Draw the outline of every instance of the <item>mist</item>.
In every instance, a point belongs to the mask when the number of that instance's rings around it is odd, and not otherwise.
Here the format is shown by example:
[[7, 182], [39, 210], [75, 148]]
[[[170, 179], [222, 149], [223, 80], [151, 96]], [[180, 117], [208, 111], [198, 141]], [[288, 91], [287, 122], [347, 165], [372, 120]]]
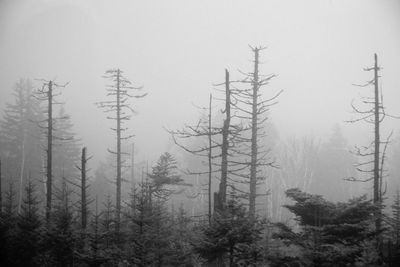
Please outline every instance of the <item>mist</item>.
[[[400, 4], [396, 1], [381, 3], [374, 1], [311, 1], [304, 2], [292, 1], [221, 1], [216, 2], [158, 1], [142, 3], [134, 1], [118, 1], [114, 4], [104, 1], [2, 1], [0, 8], [0, 64], [1, 108], [10, 99], [13, 85], [21, 77], [36, 79], [57, 79], [60, 83], [71, 82], [63, 92], [62, 99], [73, 119], [76, 131], [98, 160], [103, 159], [113, 139], [112, 133], [108, 129], [109, 123], [93, 103], [105, 99], [105, 81], [101, 77], [107, 68], [121, 68], [136, 85], [143, 85], [149, 94], [147, 98], [135, 103], [138, 114], [130, 122], [138, 149], [146, 159], [154, 159], [169, 146], [169, 137], [162, 127], [175, 128], [197, 119], [198, 114], [193, 105], [206, 106], [209, 93], [213, 91], [213, 84], [222, 82], [225, 67], [233, 72], [251, 67], [249, 45], [261, 45], [269, 47], [262, 55], [262, 72], [279, 75], [266, 90], [283, 89], [284, 93], [271, 112], [271, 119], [282, 135], [312, 135], [319, 138], [327, 134], [336, 122], [342, 125], [346, 135], [353, 141], [364, 135], [365, 129], [344, 124], [351, 116], [350, 101], [359, 95], [361, 90], [351, 85], [364, 82], [370, 77], [361, 69], [371, 65], [374, 53], [378, 54], [383, 67], [382, 76], [386, 104], [393, 114], [400, 114], [396, 101], [400, 84], [397, 73], [400, 62]], [[387, 129], [399, 129], [394, 121]]]
[[[355, 146], [367, 146], [375, 136], [372, 124], [347, 122], [357, 118], [351, 107], [352, 101], [359, 101], [362, 96], [373, 96], [373, 86], [357, 87], [373, 79], [373, 73], [362, 70], [373, 66], [375, 53], [379, 58], [380, 87], [387, 113], [400, 117], [400, 2], [395, 0], [379, 1], [371, 0], [253, 1], [189, 1], [185, 0], [159, 1], [107, 1], [103, 0], [73, 1], [26, 0], [22, 1], [0, 0], [0, 110], [4, 111], [6, 104], [14, 101], [13, 89], [20, 78], [30, 79], [36, 89], [43, 85], [43, 80], [51, 80], [68, 85], [60, 89], [61, 95], [56, 98], [65, 104], [65, 112], [70, 115], [74, 134], [80, 145], [87, 147], [91, 160], [89, 173], [93, 182], [108, 175], [106, 165], [111, 159], [107, 149], [115, 149], [114, 121], [110, 121], [96, 103], [107, 100], [106, 86], [111, 83], [102, 77], [108, 69], [121, 69], [134, 86], [142, 86], [146, 97], [129, 101], [135, 112], [126, 125], [134, 136], [129, 142], [135, 145], [135, 160], [138, 164], [136, 176], [143, 175], [145, 169], [150, 170], [165, 151], [177, 157], [179, 167], [205, 170], [200, 162], [175, 145], [168, 130], [180, 129], [187, 124], [194, 124], [207, 114], [197, 107], [208, 107], [209, 95], [213, 93], [214, 123], [219, 126], [223, 125], [224, 94], [218, 91], [224, 82], [225, 69], [229, 70], [232, 81], [239, 80], [253, 68], [253, 53], [251, 47], [261, 46], [266, 48], [260, 53], [260, 74], [277, 75], [260, 91], [265, 100], [282, 90], [281, 94], [268, 113], [266, 145], [271, 149], [271, 156], [278, 167], [266, 170], [266, 192], [288, 178], [286, 186], [300, 186], [299, 182], [291, 184], [288, 177], [292, 175], [324, 175], [322, 171], [307, 174], [307, 164], [315, 164], [311, 159], [301, 171], [294, 174], [285, 169], [285, 155], [278, 152], [293, 149], [293, 155], [307, 155], [307, 145], [318, 148], [328, 143], [333, 132], [340, 128], [349, 154]], [[389, 117], [381, 124], [381, 137], [384, 141], [393, 130], [393, 145], [389, 146], [388, 159], [389, 191], [391, 195], [399, 185], [400, 170], [394, 168], [400, 137], [400, 119]], [[342, 201], [361, 194], [372, 195], [372, 183], [346, 186], [342, 176], [351, 174], [338, 173], [342, 192], [331, 192], [322, 184], [316, 183], [307, 187], [311, 193], [320, 194], [332, 201]], [[198, 215], [195, 210], [196, 201], [178, 198], [171, 200], [177, 208], [182, 201], [193, 215]], [[293, 217], [284, 214], [271, 206], [270, 216], [281, 220]], [[276, 195], [272, 192], [269, 201], [278, 201], [280, 206], [287, 203], [282, 194]], [[202, 185], [198, 177], [189, 179], [188, 183]], [[218, 186], [218, 179], [213, 178], [213, 193]], [[339, 166], [334, 164], [326, 167], [330, 172]], [[185, 196], [200, 193], [193, 189]], [[353, 164], [347, 158], [343, 164]], [[127, 196], [129, 191], [127, 187], [123, 193]]]

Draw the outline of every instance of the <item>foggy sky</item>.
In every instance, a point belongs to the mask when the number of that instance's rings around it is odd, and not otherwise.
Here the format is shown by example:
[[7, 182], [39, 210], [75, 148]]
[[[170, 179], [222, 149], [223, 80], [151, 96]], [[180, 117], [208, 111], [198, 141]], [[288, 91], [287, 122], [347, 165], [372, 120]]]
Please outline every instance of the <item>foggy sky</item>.
[[[101, 77], [107, 68], [121, 68], [134, 85], [143, 85], [148, 97], [132, 101], [137, 112], [129, 124], [136, 136], [134, 140], [141, 158], [153, 160], [170, 147], [169, 135], [162, 128], [178, 129], [186, 122], [195, 122], [200, 114], [193, 104], [206, 107], [209, 93], [213, 92], [213, 84], [224, 81], [224, 68], [229, 68], [232, 79], [241, 77], [237, 70], [251, 71], [251, 52], [248, 45], [260, 45], [269, 47], [261, 53], [261, 72], [267, 74], [274, 73], [278, 76], [263, 90], [266, 98], [281, 89], [285, 90], [278, 104], [272, 108], [271, 117], [281, 136], [313, 135], [319, 137], [329, 134], [333, 125], [338, 122], [352, 143], [371, 134], [366, 125], [351, 125], [342, 122], [352, 118], [350, 104], [352, 99], [373, 88], [353, 88], [352, 83], [363, 83], [372, 78], [372, 73], [364, 73], [362, 69], [373, 65], [373, 53], [377, 53], [382, 67], [382, 86], [386, 105], [392, 114], [400, 115], [400, 5], [400, 0], [359, 0], [269, 1], [101, 1], [33, 0], [27, 1], [4, 1], [0, 2], [0, 111], [11, 98], [12, 87], [19, 78], [34, 78], [56, 79], [61, 83], [70, 81], [70, 85], [63, 90], [62, 100], [66, 102], [66, 110], [71, 116], [77, 133], [97, 161], [105, 158], [107, 147], [112, 147], [114, 137], [105, 115], [93, 103], [106, 99], [105, 80]], [[385, 129], [399, 129], [400, 122], [387, 120]]]

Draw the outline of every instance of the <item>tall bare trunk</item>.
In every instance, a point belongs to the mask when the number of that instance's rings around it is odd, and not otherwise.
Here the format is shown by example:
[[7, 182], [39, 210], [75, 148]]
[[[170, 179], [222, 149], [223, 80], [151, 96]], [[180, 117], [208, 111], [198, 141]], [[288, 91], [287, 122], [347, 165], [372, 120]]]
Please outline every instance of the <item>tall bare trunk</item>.
[[218, 205], [217, 205], [220, 210], [223, 210], [226, 204], [227, 179], [228, 169], [228, 156], [229, 140], [228, 142], [230, 123], [231, 119], [230, 106], [230, 93], [229, 74], [228, 70], [225, 70], [225, 94], [226, 92], [225, 108], [226, 120], [225, 118], [222, 133], [222, 137], [221, 160], [221, 178], [219, 187], [218, 200]]
[[259, 79], [258, 71], [259, 59], [259, 51], [257, 48], [254, 50], [255, 56], [254, 64], [253, 83], [253, 90], [252, 95], [253, 93], [252, 107], [251, 144], [251, 152], [250, 175], [250, 184], [249, 207], [249, 212], [252, 217], [255, 213], [256, 192], [257, 178], [257, 154], [258, 156], [257, 140], [258, 120], [257, 115], [258, 117], [257, 103], [258, 99]]
[[86, 148], [85, 146], [82, 150], [81, 161], [81, 226], [84, 231], [86, 230], [87, 226], [87, 198], [86, 191], [87, 187], [86, 174], [86, 165], [87, 161], [86, 154]]
[[24, 128], [23, 130], [23, 136], [21, 146], [21, 162], [20, 171], [19, 188], [18, 203], [18, 207], [17, 211], [19, 215], [20, 213], [22, 201], [23, 187], [23, 182], [25, 167], [25, 148], [26, 136], [26, 132]]
[[211, 195], [212, 189], [212, 120], [212, 115], [211, 111], [212, 107], [212, 94], [210, 94], [209, 102], [209, 106], [208, 127], [208, 143], [209, 147], [208, 154], [208, 175], [209, 173], [208, 180], [208, 215], [209, 223], [211, 226], [212, 208], [212, 199]]
[[120, 71], [118, 68], [117, 79], [117, 132], [117, 164], [116, 195], [116, 232], [119, 233], [120, 229], [120, 224], [121, 202], [121, 115], [120, 88]]
[[[374, 93], [375, 97], [374, 110], [374, 119], [375, 117], [374, 124], [375, 128], [374, 132], [375, 134], [374, 149], [374, 203], [381, 206], [381, 201], [380, 194], [381, 196], [380, 179], [380, 168], [383, 166], [380, 166], [380, 101], [379, 97], [378, 74], [378, 63], [377, 54], [374, 54]], [[380, 232], [381, 226], [381, 209], [379, 206], [376, 216], [376, 230]]]
[[52, 108], [53, 102], [52, 81], [49, 81], [48, 86], [48, 119], [47, 132], [48, 130], [47, 139], [47, 160], [46, 173], [47, 177], [46, 186], [47, 190], [46, 195], [46, 222], [49, 223], [50, 221], [51, 212], [52, 194], [52, 146], [53, 132], [52, 134], [53, 128]]

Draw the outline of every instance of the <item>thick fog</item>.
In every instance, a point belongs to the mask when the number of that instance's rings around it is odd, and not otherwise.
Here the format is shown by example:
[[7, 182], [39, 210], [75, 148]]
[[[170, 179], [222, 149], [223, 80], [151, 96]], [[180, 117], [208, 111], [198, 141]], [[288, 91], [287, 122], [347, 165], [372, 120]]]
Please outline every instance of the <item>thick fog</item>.
[[400, 263], [400, 0], [241, 0], [161, 0], [155, 1], [123, 0], [0, 0], [0, 266], [395, 266]]
[[[42, 79], [55, 79], [60, 83], [70, 82], [59, 99], [66, 102], [66, 112], [71, 115], [76, 134], [88, 148], [96, 163], [107, 158], [106, 148], [114, 145], [114, 133], [108, 129], [113, 125], [94, 103], [106, 99], [104, 72], [110, 68], [121, 68], [134, 85], [143, 86], [148, 94], [147, 98], [133, 100], [133, 106], [137, 113], [128, 124], [132, 130], [139, 158], [154, 162], [162, 152], [170, 150], [172, 145], [169, 134], [162, 128], [176, 129], [199, 119], [199, 110], [193, 105], [206, 106], [210, 92], [216, 93], [213, 84], [224, 82], [224, 68], [229, 69], [233, 80], [242, 76], [237, 70], [250, 71], [252, 53], [247, 45], [259, 45], [268, 47], [261, 54], [261, 72], [267, 74], [273, 73], [277, 75], [263, 91], [266, 97], [271, 96], [275, 90], [284, 90], [277, 105], [271, 109], [270, 121], [276, 126], [279, 136], [310, 136], [323, 140], [336, 123], [340, 125], [351, 146], [372, 138], [372, 128], [362, 123], [356, 125], [343, 123], [353, 117], [350, 104], [353, 99], [372, 92], [372, 88], [359, 88], [351, 85], [364, 83], [372, 78], [371, 73], [364, 72], [363, 68], [372, 66], [374, 53], [378, 54], [382, 73], [381, 85], [388, 110], [393, 114], [400, 114], [398, 102], [400, 85], [400, 1], [351, 1], [328, 0], [304, 1], [58, 1], [2, 1], [0, 4], [0, 109], [12, 99], [12, 87], [19, 78]], [[399, 121], [388, 119], [383, 125], [385, 137], [391, 129], [398, 130]]]

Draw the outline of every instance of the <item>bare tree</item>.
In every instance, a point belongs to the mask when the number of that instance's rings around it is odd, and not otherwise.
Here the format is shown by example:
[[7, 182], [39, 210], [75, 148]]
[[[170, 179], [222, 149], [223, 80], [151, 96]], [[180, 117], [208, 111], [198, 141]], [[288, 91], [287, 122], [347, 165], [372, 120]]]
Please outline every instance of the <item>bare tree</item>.
[[[373, 93], [373, 97], [361, 97], [361, 103], [367, 107], [361, 109], [355, 106], [353, 101], [351, 105], [353, 112], [359, 117], [348, 121], [348, 122], [353, 123], [363, 121], [373, 125], [374, 129], [374, 141], [370, 143], [370, 145], [362, 147], [356, 147], [354, 153], [358, 156], [366, 159], [356, 164], [356, 169], [360, 172], [369, 175], [364, 179], [360, 179], [353, 177], [347, 178], [347, 180], [364, 182], [373, 181], [373, 202], [380, 208], [376, 210], [375, 219], [375, 226], [377, 231], [381, 232], [383, 199], [384, 191], [383, 186], [385, 154], [387, 146], [390, 140], [391, 134], [388, 137], [386, 141], [382, 141], [381, 136], [381, 124], [386, 117], [390, 117], [397, 118], [386, 113], [383, 101], [383, 96], [382, 92], [379, 88], [379, 72], [381, 69], [378, 65], [378, 58], [377, 54], [374, 54], [374, 66], [369, 68], [364, 68], [364, 71], [373, 71], [374, 75], [373, 79], [364, 84], [354, 86], [363, 87], [367, 87], [372, 85], [374, 89]], [[384, 145], [383, 151], [381, 151], [381, 145]], [[368, 166], [374, 165], [372, 169]]]
[[128, 102], [129, 98], [141, 98], [147, 95], [148, 93], [138, 94], [142, 89], [142, 87], [134, 87], [130, 81], [125, 77], [123, 76], [123, 72], [119, 69], [111, 69], [106, 71], [105, 75], [103, 77], [110, 80], [112, 84], [107, 86], [106, 90], [108, 97], [115, 98], [112, 100], [95, 103], [106, 112], [114, 114], [114, 116], [107, 116], [107, 119], [114, 120], [116, 123], [116, 128], [111, 128], [116, 134], [116, 143], [117, 151], [107, 150], [112, 154], [116, 155], [116, 229], [117, 235], [120, 231], [121, 209], [121, 195], [122, 173], [122, 155], [128, 154], [121, 151], [121, 141], [129, 139], [134, 136], [125, 133], [129, 129], [124, 126], [124, 122], [129, 121], [134, 111]]
[[87, 163], [91, 158], [92, 157], [87, 158], [87, 148], [83, 146], [81, 154], [81, 165], [76, 167], [81, 172], [80, 179], [80, 184], [73, 184], [76, 186], [80, 189], [80, 200], [81, 226], [81, 227], [84, 233], [85, 232], [87, 227], [88, 209], [89, 211], [88, 207], [93, 201], [88, 195], [88, 189], [90, 185], [88, 184], [87, 175], [88, 170], [87, 167]]
[[[244, 127], [242, 135], [237, 137], [237, 142], [242, 145], [234, 152], [246, 157], [250, 157], [250, 160], [245, 160], [240, 162], [236, 162], [237, 165], [248, 166], [250, 170], [249, 174], [239, 174], [239, 178], [248, 180], [249, 184], [249, 211], [251, 216], [255, 214], [255, 210], [257, 193], [257, 185], [265, 178], [261, 176], [262, 167], [269, 166], [273, 166], [273, 161], [267, 158], [269, 150], [262, 147], [260, 140], [266, 136], [265, 127], [265, 123], [268, 118], [267, 114], [271, 106], [277, 104], [276, 98], [284, 91], [281, 90], [269, 99], [263, 100], [260, 89], [264, 86], [268, 84], [270, 80], [277, 75], [272, 74], [264, 76], [260, 74], [259, 69], [260, 62], [259, 58], [259, 54], [263, 47], [250, 47], [254, 55], [254, 66], [253, 71], [245, 74], [245, 78], [239, 82], [245, 85], [251, 85], [244, 89], [232, 89], [232, 97], [233, 107], [240, 113], [234, 116], [244, 121], [250, 121], [248, 127]], [[251, 132], [246, 135], [246, 131]]]
[[218, 202], [216, 206], [219, 210], [223, 210], [226, 205], [227, 180], [228, 172], [228, 157], [229, 141], [229, 137], [231, 121], [231, 96], [230, 83], [229, 72], [225, 69], [225, 108], [224, 112], [226, 115], [223, 125], [222, 130], [221, 158], [221, 176], [217, 198]]
[[[203, 157], [207, 157], [208, 171], [206, 172], [196, 171], [190, 170], [186, 172], [189, 174], [194, 175], [198, 175], [207, 174], [208, 176], [207, 190], [208, 198], [208, 219], [211, 223], [212, 211], [212, 181], [213, 167], [213, 149], [214, 149], [220, 146], [214, 142], [212, 137], [215, 135], [220, 133], [220, 129], [213, 128], [212, 123], [212, 96], [210, 93], [209, 99], [208, 116], [207, 114], [208, 120], [202, 120], [201, 118], [195, 126], [187, 125], [181, 130], [173, 131], [167, 130], [171, 135], [174, 143], [185, 151], [196, 156]], [[201, 138], [203, 137], [207, 137], [207, 145], [195, 148], [191, 148], [186, 144], [182, 144], [182, 140], [192, 138]]]
[[[46, 172], [47, 181], [46, 179], [46, 222], [49, 223], [51, 214], [52, 204], [52, 196], [53, 178], [52, 169], [53, 163], [52, 159], [53, 151], [53, 141], [57, 137], [53, 135], [54, 125], [54, 121], [58, 119], [66, 119], [64, 118], [55, 118], [53, 115], [53, 108], [55, 104], [62, 104], [59, 102], [55, 101], [55, 97], [60, 95], [60, 93], [54, 91], [57, 89], [66, 87], [68, 83], [62, 85], [58, 84], [53, 81], [41, 80], [43, 83], [41, 88], [34, 92], [34, 97], [39, 100], [47, 102], [47, 109], [45, 113], [48, 117], [43, 121], [38, 122], [40, 127], [46, 131], [47, 142], [46, 153], [47, 157]], [[44, 126], [40, 124], [46, 122], [48, 123]], [[62, 138], [66, 140], [70, 138]]]

